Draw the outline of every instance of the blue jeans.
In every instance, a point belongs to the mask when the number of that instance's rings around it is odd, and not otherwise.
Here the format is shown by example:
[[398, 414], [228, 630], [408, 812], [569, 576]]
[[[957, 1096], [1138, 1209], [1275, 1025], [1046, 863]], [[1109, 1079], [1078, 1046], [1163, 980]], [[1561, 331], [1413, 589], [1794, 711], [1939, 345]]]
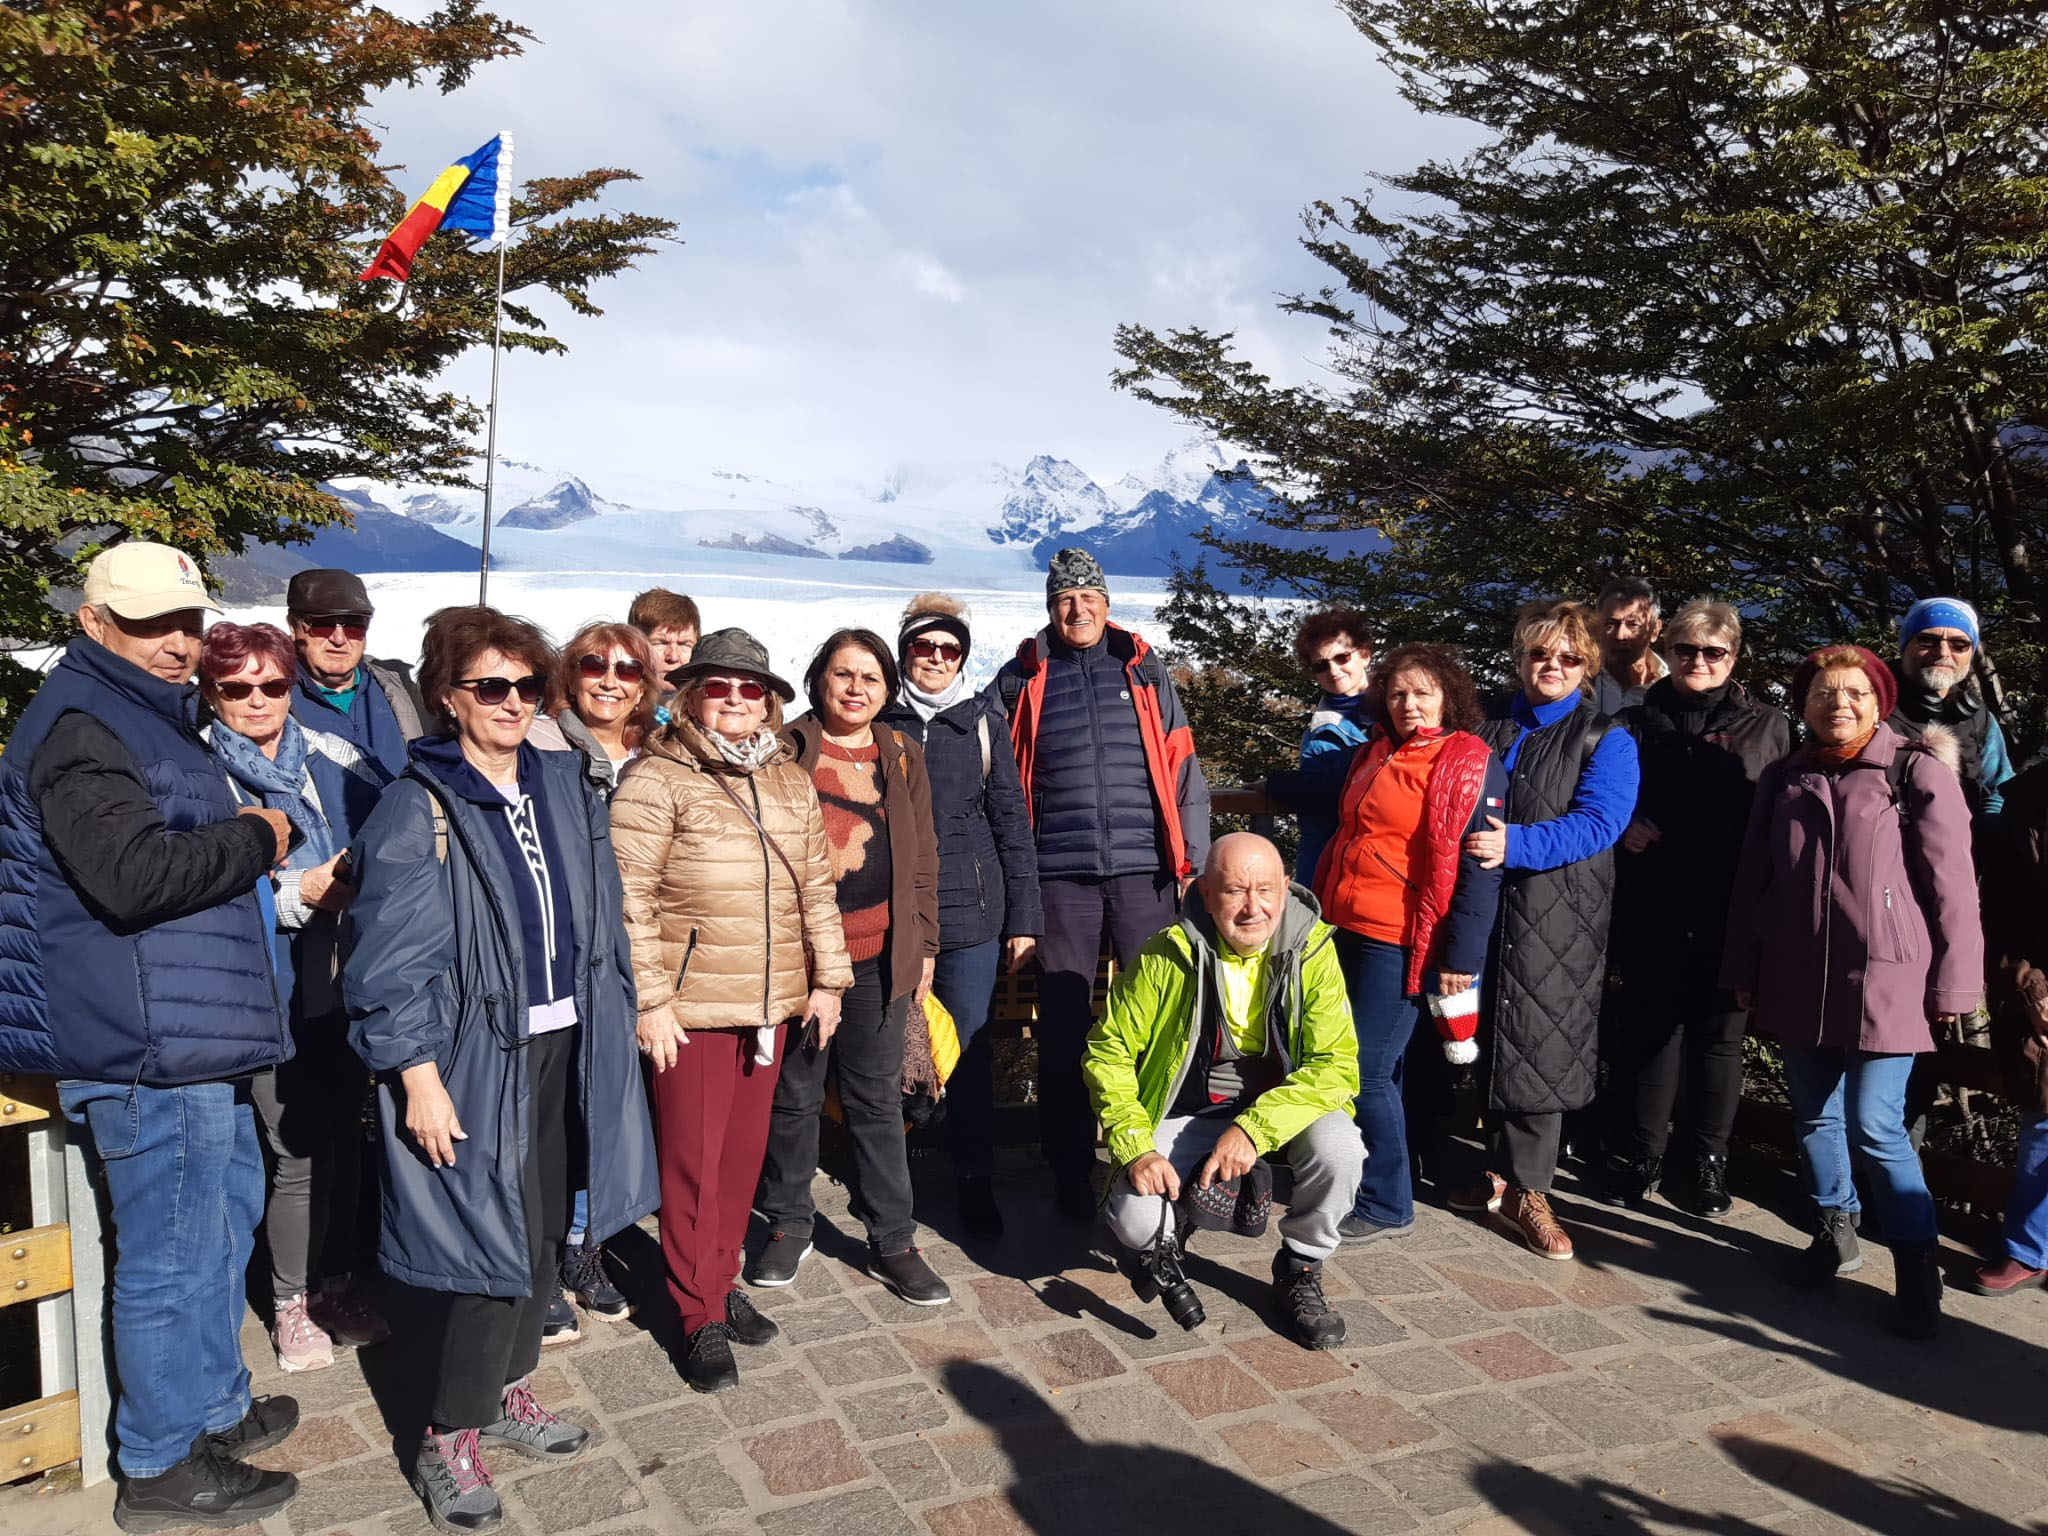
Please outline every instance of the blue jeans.
[[579, 1188], [573, 1194], [570, 1229], [567, 1237], [569, 1246], [580, 1246], [586, 1240], [588, 1221], [588, 1189]]
[[932, 991], [952, 1016], [962, 1053], [946, 1089], [946, 1136], [956, 1178], [993, 1172], [994, 1044], [985, 1031], [1003, 945], [999, 938], [981, 944], [941, 951], [936, 958]]
[[1937, 1234], [1934, 1205], [1905, 1125], [1905, 1094], [1915, 1057], [1786, 1044], [1783, 1049], [1788, 1091], [1798, 1128], [1802, 1168], [1810, 1195], [1821, 1209], [1857, 1213], [1861, 1207], [1851, 1178], [1850, 1143], [1865, 1157], [1886, 1241], [1895, 1247], [1935, 1241]]
[[2009, 1257], [2033, 1269], [2048, 1269], [2048, 1117], [2022, 1121], [2018, 1133], [2014, 1187], [2009, 1197], [2004, 1222], [2004, 1234]]
[[1352, 1213], [1384, 1227], [1405, 1228], [1414, 1221], [1410, 1160], [1403, 1089], [1404, 1058], [1417, 1021], [1418, 1002], [1405, 993], [1406, 949], [1342, 929], [1335, 934], [1359, 1047], [1360, 1088], [1353, 1115], [1362, 1135], [1367, 1156]]
[[66, 1120], [82, 1130], [104, 1164], [115, 1238], [111, 1329], [118, 1386], [115, 1425], [120, 1470], [131, 1479], [161, 1474], [186, 1458], [198, 1436], [239, 1424], [252, 1400], [238, 1336], [245, 1307], [245, 1274], [264, 1207], [265, 1174], [248, 1085], [220, 1081], [174, 1088], [68, 1081], [59, 1085]]

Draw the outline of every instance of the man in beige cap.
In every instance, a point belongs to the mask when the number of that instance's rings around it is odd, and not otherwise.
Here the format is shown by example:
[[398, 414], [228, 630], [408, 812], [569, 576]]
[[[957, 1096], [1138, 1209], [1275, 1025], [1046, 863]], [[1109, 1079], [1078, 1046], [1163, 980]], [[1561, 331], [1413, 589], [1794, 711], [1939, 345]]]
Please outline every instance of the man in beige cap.
[[0, 955], [0, 1070], [56, 1076], [66, 1119], [101, 1158], [116, 1230], [111, 1330], [119, 1392], [114, 1420], [121, 1482], [113, 1516], [125, 1531], [258, 1522], [296, 1495], [294, 1477], [246, 1466], [240, 1458], [282, 1440], [298, 1423], [291, 1398], [252, 1398], [238, 1340], [246, 1269], [266, 1187], [248, 1080], [291, 1054], [274, 979], [263, 899], [292, 834], [281, 811], [242, 808], [199, 731], [195, 672], [205, 612], [219, 610], [190, 557], [160, 544], [128, 541], [97, 556], [88, 568], [77, 636], [21, 717], [0, 760]]

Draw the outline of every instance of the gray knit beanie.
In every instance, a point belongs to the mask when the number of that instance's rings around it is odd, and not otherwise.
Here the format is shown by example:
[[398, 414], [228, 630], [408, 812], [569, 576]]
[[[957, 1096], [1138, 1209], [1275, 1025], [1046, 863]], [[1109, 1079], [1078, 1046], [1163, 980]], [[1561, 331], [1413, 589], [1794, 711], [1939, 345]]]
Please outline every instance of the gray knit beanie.
[[1061, 593], [1074, 590], [1093, 589], [1108, 595], [1106, 576], [1099, 562], [1089, 551], [1078, 547], [1059, 549], [1050, 561], [1046, 586], [1046, 599], [1048, 604]]

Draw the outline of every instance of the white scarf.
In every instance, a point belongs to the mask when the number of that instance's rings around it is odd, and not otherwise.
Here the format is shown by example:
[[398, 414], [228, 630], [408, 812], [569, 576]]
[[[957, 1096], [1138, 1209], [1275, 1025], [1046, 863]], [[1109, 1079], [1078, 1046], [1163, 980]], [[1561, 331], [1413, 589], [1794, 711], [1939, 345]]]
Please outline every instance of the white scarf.
[[902, 684], [905, 700], [924, 722], [928, 723], [938, 714], [960, 701], [966, 692], [966, 672], [964, 665], [946, 688], [935, 694], [925, 693], [906, 677]]
[[775, 733], [764, 726], [754, 734], [738, 741], [731, 740], [715, 732], [707, 732], [721, 754], [727, 761], [750, 771], [757, 769], [763, 765], [778, 747], [779, 740]]

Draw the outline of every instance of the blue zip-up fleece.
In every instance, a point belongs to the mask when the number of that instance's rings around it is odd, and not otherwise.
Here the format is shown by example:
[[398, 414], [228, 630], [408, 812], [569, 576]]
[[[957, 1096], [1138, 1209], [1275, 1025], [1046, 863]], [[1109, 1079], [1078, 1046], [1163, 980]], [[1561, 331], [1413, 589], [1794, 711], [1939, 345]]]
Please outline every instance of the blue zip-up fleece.
[[[0, 760], [0, 1069], [103, 1082], [174, 1086], [249, 1075], [291, 1056], [270, 957], [269, 931], [256, 890], [276, 849], [268, 828], [238, 812], [227, 777], [198, 732], [198, 689], [167, 683], [82, 636], [75, 638], [22, 716]], [[56, 773], [41, 758], [54, 730], [62, 742], [73, 715], [101, 746]], [[94, 866], [66, 868], [44, 825], [45, 795], [67, 799], [60, 830]], [[133, 802], [116, 817], [116, 799]]]
[[[1638, 795], [1640, 767], [1636, 742], [1628, 730], [1609, 730], [1596, 746], [1565, 815], [1542, 822], [1507, 826], [1506, 869], [1550, 870], [1576, 863], [1616, 844], [1632, 817]], [[1552, 725], [1580, 707], [1579, 693], [1542, 706], [1532, 705], [1524, 692], [1515, 694], [1508, 712], [1520, 732], [1502, 756], [1503, 766], [1512, 774], [1521, 748], [1531, 732]]]
[[[382, 1208], [381, 1267], [407, 1284], [458, 1293], [525, 1297], [533, 1281], [523, 1202], [523, 1151], [530, 1121], [525, 1053], [529, 992], [515, 881], [485, 816], [494, 812], [457, 792], [421, 752], [389, 790], [359, 840], [361, 890], [353, 906], [359, 936], [344, 979], [353, 1045], [379, 1079], [386, 1182]], [[589, 1131], [587, 1177], [570, 1176], [589, 1191], [589, 1239], [599, 1242], [652, 1211], [660, 1200], [654, 1146], [635, 1038], [636, 994], [606, 807], [571, 754], [521, 751], [522, 782], [529, 774], [549, 805], [550, 862], [567, 888], [573, 934], [574, 991], [580, 1028], [575, 1108]], [[435, 1061], [468, 1138], [457, 1145], [454, 1167], [432, 1168], [404, 1130], [404, 1094], [397, 1073], [427, 1059]], [[445, 817], [445, 860], [436, 851], [436, 812]]]
[[[1336, 773], [1339, 787], [1357, 748], [1368, 741], [1374, 725], [1367, 694], [1344, 697], [1323, 694], [1309, 720], [1300, 745], [1298, 760], [1300, 770], [1327, 769]], [[1311, 809], [1295, 806], [1298, 823], [1298, 844], [1295, 866], [1297, 882], [1312, 887], [1321, 857], [1336, 827], [1335, 817]]]

